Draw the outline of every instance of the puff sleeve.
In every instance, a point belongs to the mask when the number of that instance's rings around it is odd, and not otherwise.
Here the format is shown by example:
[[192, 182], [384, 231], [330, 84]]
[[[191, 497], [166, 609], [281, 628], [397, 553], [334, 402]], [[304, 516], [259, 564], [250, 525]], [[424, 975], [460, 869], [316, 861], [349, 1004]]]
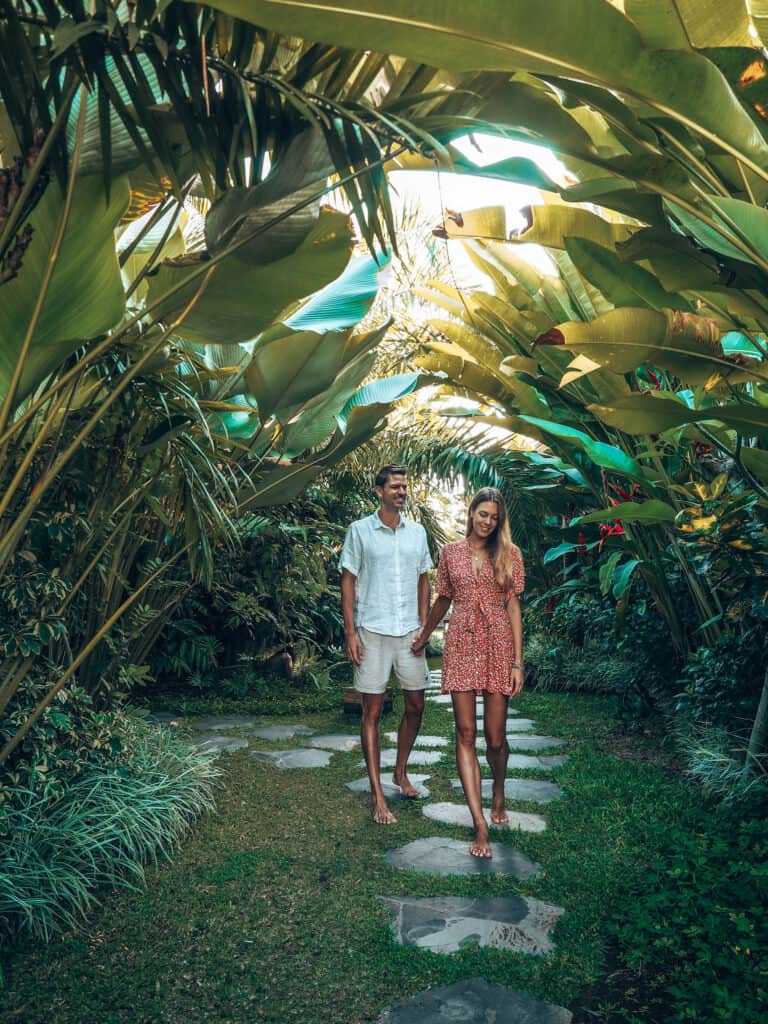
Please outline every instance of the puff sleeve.
[[437, 596], [453, 599], [454, 592], [449, 570], [447, 550], [444, 548], [440, 556], [436, 580], [436, 584]]

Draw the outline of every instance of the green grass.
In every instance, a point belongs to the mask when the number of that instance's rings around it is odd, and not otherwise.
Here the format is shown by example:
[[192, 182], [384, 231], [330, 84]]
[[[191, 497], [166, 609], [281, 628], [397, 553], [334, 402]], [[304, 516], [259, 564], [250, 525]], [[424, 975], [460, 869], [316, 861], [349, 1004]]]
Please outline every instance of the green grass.
[[[628, 738], [620, 733], [603, 698], [528, 692], [513, 703], [521, 714], [536, 719], [536, 731], [570, 739], [571, 763], [543, 776], [561, 784], [568, 796], [543, 808], [550, 826], [544, 834], [513, 833], [497, 837], [545, 866], [540, 876], [523, 882], [503, 877], [437, 877], [390, 869], [382, 859], [387, 849], [426, 835], [449, 835], [469, 840], [469, 830], [449, 828], [423, 818], [419, 804], [398, 805], [399, 824], [379, 829], [369, 822], [366, 798], [346, 791], [344, 783], [360, 776], [359, 754], [336, 754], [327, 770], [281, 772], [240, 752], [221, 760], [226, 773], [216, 813], [202, 819], [172, 863], [149, 870], [145, 892], [110, 892], [84, 928], [48, 946], [29, 944], [17, 950], [9, 963], [3, 1001], [26, 1024], [269, 1024], [358, 1024], [375, 1021], [382, 1007], [429, 987], [474, 974], [566, 1006], [600, 975], [609, 919], [654, 853], [648, 842], [660, 820], [672, 820], [696, 798], [669, 766], [666, 751], [650, 736]], [[507, 895], [520, 891], [566, 907], [555, 935], [556, 951], [545, 959], [470, 947], [447, 957], [394, 944], [378, 895]], [[449, 752], [441, 765], [429, 767], [433, 800], [458, 799], [448, 785], [456, 770]], [[306, 723], [327, 731], [354, 731], [358, 723], [337, 712], [303, 717]], [[430, 705], [423, 726], [425, 732], [449, 734], [450, 709]], [[400, 699], [382, 729], [395, 728]], [[541, 805], [519, 803], [516, 809], [541, 811]]]

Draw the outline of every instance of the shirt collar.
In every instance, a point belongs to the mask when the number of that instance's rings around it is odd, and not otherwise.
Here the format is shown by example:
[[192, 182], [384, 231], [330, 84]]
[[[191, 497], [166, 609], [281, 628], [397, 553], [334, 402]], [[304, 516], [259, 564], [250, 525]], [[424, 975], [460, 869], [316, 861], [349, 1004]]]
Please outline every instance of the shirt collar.
[[[379, 515], [379, 511], [378, 510], [371, 515], [372, 524], [375, 529], [392, 529], [386, 526], [382, 521]], [[403, 529], [406, 525], [406, 520], [401, 514], [397, 529]]]

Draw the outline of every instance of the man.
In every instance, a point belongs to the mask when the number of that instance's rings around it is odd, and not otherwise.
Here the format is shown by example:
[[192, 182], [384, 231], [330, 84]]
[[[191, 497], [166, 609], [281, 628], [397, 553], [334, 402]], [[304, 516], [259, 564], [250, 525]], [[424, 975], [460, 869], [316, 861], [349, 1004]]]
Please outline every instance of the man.
[[412, 653], [410, 644], [426, 620], [429, 608], [430, 590], [427, 572], [432, 566], [424, 528], [401, 515], [407, 499], [407, 472], [404, 466], [386, 465], [376, 475], [375, 488], [381, 507], [372, 515], [350, 524], [340, 558], [342, 606], [347, 653], [354, 666], [354, 685], [361, 695], [362, 707], [361, 740], [370, 779], [374, 823], [395, 824], [397, 820], [387, 806], [380, 779], [380, 746], [379, 725], [385, 692], [392, 667], [403, 690], [405, 709], [398, 731], [397, 758], [393, 778], [405, 797], [417, 797], [418, 792], [408, 779], [406, 765], [422, 720], [427, 673], [423, 651]]

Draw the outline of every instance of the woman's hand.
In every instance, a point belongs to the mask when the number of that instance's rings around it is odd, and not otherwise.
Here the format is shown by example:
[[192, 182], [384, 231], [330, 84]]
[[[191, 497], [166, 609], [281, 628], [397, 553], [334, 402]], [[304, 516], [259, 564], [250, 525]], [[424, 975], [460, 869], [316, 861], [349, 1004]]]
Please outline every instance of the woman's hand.
[[511, 689], [512, 687], [510, 696], [514, 697], [519, 695], [522, 692], [524, 684], [524, 669], [520, 667], [516, 667], [511, 669], [510, 677]]
[[418, 656], [423, 654], [429, 640], [423, 638], [423, 631], [420, 631], [413, 640], [411, 644], [411, 650], [413, 654]]

